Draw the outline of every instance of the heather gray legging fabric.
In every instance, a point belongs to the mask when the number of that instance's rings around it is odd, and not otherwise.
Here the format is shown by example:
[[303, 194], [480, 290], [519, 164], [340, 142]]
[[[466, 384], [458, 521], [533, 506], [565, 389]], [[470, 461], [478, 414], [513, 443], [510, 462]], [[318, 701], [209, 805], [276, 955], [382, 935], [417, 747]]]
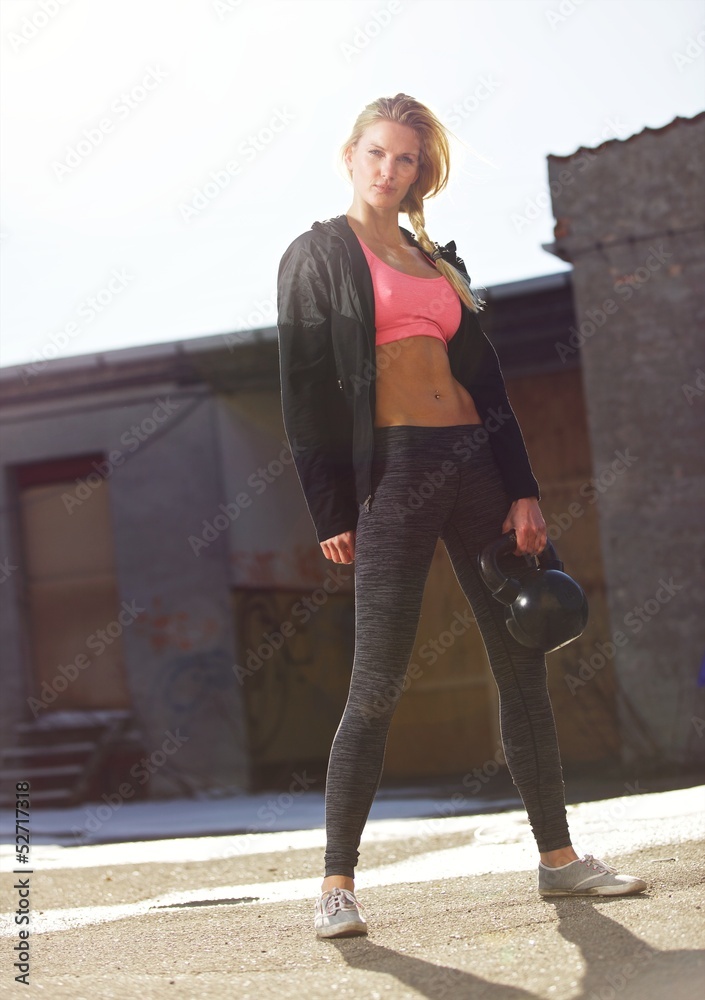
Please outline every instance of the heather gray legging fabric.
[[381, 779], [389, 726], [398, 700], [414, 646], [425, 584], [438, 537], [444, 542], [455, 573], [477, 622], [499, 692], [501, 733], [507, 766], [523, 800], [539, 852], [570, 846], [564, 799], [564, 786], [553, 713], [547, 689], [545, 654], [520, 645], [505, 628], [502, 605], [494, 599], [478, 574], [477, 555], [486, 544], [501, 535], [501, 526], [511, 506], [483, 424], [440, 426], [375, 426], [371, 505], [358, 516], [355, 553], [355, 652], [348, 700], [332, 744], [327, 774], [325, 800], [326, 833], [325, 874], [353, 877], [362, 833]]

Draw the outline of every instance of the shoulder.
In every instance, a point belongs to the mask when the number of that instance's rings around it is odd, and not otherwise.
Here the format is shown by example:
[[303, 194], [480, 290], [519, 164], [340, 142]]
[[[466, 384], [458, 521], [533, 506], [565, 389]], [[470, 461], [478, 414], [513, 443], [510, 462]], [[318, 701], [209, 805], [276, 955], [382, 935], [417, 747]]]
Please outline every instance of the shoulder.
[[311, 227], [294, 238], [285, 249], [281, 259], [310, 257], [325, 263], [330, 255], [338, 253], [343, 245], [343, 241], [340, 234], [339, 216], [314, 222]]
[[341, 216], [321, 222], [314, 222], [310, 228], [294, 238], [285, 250], [279, 264], [277, 279], [279, 318], [279, 324], [289, 324], [311, 325], [323, 323], [327, 317], [334, 289], [340, 281], [341, 264], [347, 257], [344, 233], [345, 225]]

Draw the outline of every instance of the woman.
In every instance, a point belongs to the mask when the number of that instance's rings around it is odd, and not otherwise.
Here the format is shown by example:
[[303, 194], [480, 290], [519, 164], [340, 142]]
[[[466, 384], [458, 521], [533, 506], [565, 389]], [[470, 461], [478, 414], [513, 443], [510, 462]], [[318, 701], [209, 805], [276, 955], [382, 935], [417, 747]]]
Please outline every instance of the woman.
[[[454, 243], [439, 248], [425, 232], [424, 199], [442, 191], [448, 181], [449, 147], [445, 128], [431, 110], [405, 94], [373, 101], [360, 115], [341, 152], [355, 192], [347, 214], [315, 224], [292, 242], [281, 259], [278, 278], [278, 319], [283, 417], [297, 470], [322, 551], [333, 563], [355, 563], [355, 652], [348, 700], [332, 745], [327, 775], [325, 872], [313, 919], [317, 935], [324, 938], [367, 933], [366, 916], [354, 893], [354, 873], [362, 832], [381, 778], [388, 731], [414, 645], [425, 583], [438, 538], [442, 538], [459, 582], [474, 612], [499, 691], [502, 740], [509, 770], [525, 805], [540, 854], [538, 884], [540, 894], [624, 894], [644, 891], [646, 884], [587, 855], [580, 860], [571, 844], [566, 818], [562, 772], [547, 684], [545, 655], [516, 643], [504, 626], [503, 607], [480, 580], [476, 556], [487, 543], [514, 529], [517, 555], [540, 553], [548, 540], [537, 486], [518, 423], [508, 400], [496, 354], [477, 321], [478, 301]], [[407, 213], [415, 234], [398, 225], [399, 212]]]

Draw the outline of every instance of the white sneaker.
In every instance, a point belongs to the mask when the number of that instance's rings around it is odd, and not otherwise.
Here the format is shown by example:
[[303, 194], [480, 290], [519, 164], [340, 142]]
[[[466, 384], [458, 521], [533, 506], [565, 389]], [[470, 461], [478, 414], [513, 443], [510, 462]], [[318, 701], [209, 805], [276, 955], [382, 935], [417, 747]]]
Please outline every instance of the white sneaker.
[[367, 934], [367, 922], [363, 907], [357, 900], [353, 891], [335, 886], [333, 889], [322, 892], [315, 904], [314, 926], [318, 937], [325, 938], [340, 937]]
[[639, 893], [647, 889], [647, 883], [639, 878], [618, 873], [617, 869], [587, 853], [583, 858], [574, 861], [558, 868], [551, 868], [540, 862], [538, 876], [538, 891], [543, 896], [572, 895], [585, 895], [618, 896]]

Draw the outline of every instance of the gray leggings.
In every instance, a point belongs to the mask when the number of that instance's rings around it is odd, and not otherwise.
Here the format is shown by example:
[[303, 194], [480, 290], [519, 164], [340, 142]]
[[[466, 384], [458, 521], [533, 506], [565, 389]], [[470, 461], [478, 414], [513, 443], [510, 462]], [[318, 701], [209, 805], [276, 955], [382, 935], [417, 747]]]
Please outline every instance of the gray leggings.
[[570, 846], [562, 771], [553, 713], [548, 692], [545, 654], [520, 645], [505, 628], [502, 605], [494, 599], [479, 576], [476, 557], [485, 544], [498, 537], [511, 504], [482, 423], [438, 427], [403, 425], [375, 427], [371, 505], [359, 513], [355, 549], [355, 652], [347, 704], [332, 744], [326, 780], [325, 807], [326, 831], [325, 874], [353, 877], [362, 833], [381, 779], [389, 727], [406, 674], [414, 646], [425, 585], [438, 537], [443, 540], [459, 583], [477, 622], [499, 692], [501, 737], [509, 772], [523, 800], [539, 852]]

